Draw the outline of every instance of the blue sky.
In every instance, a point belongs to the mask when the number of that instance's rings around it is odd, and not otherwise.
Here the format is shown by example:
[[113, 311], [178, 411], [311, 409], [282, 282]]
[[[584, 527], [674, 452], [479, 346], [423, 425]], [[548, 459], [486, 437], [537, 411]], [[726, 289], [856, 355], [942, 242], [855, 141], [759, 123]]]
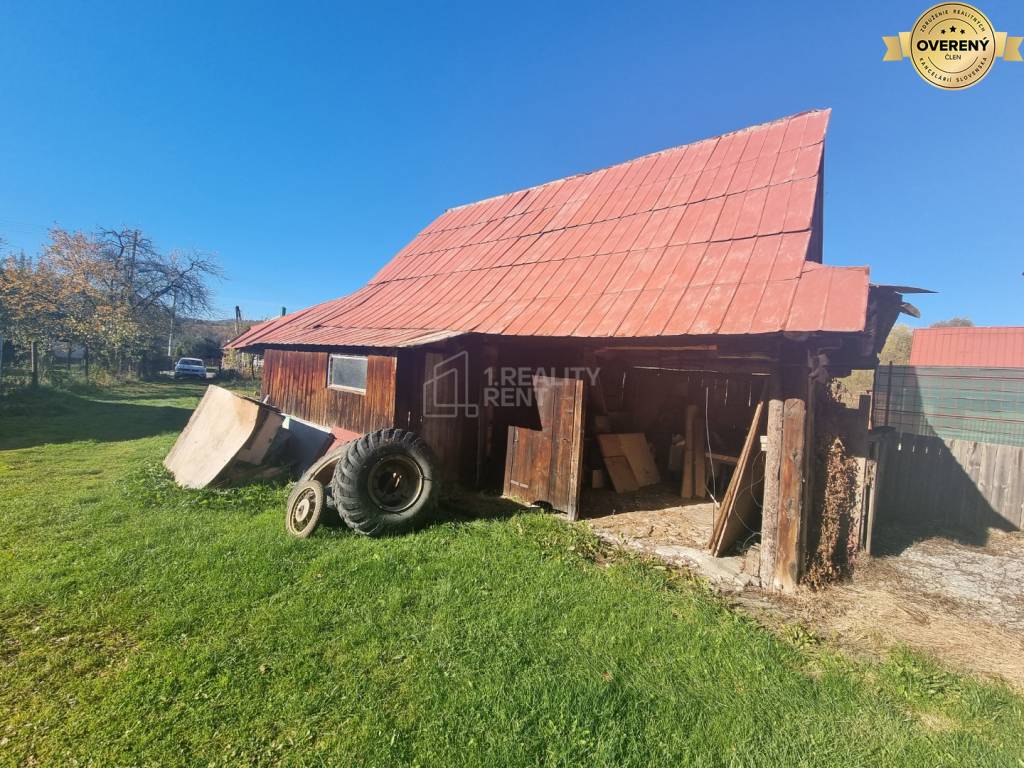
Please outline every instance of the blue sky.
[[[217, 254], [229, 277], [217, 289], [223, 315], [240, 303], [247, 317], [264, 317], [353, 291], [443, 209], [811, 108], [834, 108], [826, 150], [825, 261], [838, 264], [870, 264], [874, 281], [927, 286], [941, 293], [917, 300], [926, 322], [966, 314], [980, 324], [1023, 324], [1022, 204], [1024, 63], [997, 62], [986, 80], [965, 92], [943, 92], [922, 82], [908, 62], [882, 63], [882, 36], [908, 30], [928, 2], [697, 3], [679, 1], [603, 8], [597, 3], [413, 4], [4, 2], [0, 11], [0, 235], [13, 247], [36, 253], [53, 222], [70, 229], [138, 226], [164, 248], [196, 248]], [[1024, 36], [1024, 3], [987, 0], [980, 6], [999, 30]]]

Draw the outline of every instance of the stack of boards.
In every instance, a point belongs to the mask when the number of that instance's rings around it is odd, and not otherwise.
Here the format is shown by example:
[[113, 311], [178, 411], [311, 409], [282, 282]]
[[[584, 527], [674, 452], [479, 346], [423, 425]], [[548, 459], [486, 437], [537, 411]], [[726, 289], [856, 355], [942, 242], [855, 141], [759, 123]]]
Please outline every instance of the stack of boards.
[[660, 476], [645, 436], [641, 433], [626, 433], [622, 434], [597, 434], [600, 451], [613, 486], [617, 493], [625, 493], [660, 482]]

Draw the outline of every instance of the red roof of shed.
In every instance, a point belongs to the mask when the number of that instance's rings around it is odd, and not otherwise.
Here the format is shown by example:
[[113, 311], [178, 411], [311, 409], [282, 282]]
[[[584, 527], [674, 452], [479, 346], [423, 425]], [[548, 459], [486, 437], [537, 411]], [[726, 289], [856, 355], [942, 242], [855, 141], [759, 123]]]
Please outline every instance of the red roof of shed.
[[810, 112], [646, 156], [614, 166], [448, 210], [405, 246], [365, 287], [352, 294], [256, 326], [233, 341], [230, 346], [289, 345], [389, 347], [415, 345], [462, 333], [574, 337], [642, 337], [806, 331], [860, 331], [865, 327], [868, 296], [868, 268], [822, 267], [819, 210], [824, 139], [830, 111]]
[[909, 364], [915, 366], [946, 366], [1002, 368], [1024, 368], [1024, 327], [941, 327], [914, 330]]

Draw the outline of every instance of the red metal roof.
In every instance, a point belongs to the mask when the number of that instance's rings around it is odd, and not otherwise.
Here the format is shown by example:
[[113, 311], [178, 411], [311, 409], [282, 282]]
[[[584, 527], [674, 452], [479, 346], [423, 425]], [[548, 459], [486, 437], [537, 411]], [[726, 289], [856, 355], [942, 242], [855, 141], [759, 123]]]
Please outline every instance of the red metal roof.
[[821, 266], [820, 202], [823, 144], [830, 111], [805, 113], [446, 211], [399, 252], [365, 287], [350, 295], [256, 326], [230, 345], [411, 346], [458, 333], [577, 337], [638, 337], [773, 333], [785, 331], [860, 331], [866, 324], [868, 269]]
[[1024, 327], [941, 327], [914, 330], [909, 365], [916, 366], [946, 366], [1002, 368], [1024, 368]]

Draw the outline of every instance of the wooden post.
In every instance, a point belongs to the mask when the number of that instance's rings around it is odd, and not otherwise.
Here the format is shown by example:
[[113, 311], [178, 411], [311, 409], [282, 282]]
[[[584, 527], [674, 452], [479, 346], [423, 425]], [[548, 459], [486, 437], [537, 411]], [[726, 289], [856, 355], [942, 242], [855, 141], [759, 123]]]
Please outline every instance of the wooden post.
[[30, 358], [31, 380], [31, 388], [38, 388], [38, 358], [37, 341], [30, 341]]
[[887, 370], [887, 387], [886, 394], [885, 415], [884, 426], [889, 426], [892, 388], [892, 381], [893, 365], [890, 360]]
[[783, 423], [783, 410], [784, 402], [781, 398], [780, 376], [777, 371], [772, 376], [767, 385], [768, 410], [766, 431], [767, 439], [767, 448], [765, 458], [765, 475], [763, 496], [761, 540], [759, 574], [763, 587], [772, 588], [774, 584], [778, 526], [779, 492]]
[[868, 556], [872, 556], [874, 530], [878, 501], [882, 488], [886, 460], [889, 450], [891, 433], [887, 431], [873, 435], [869, 440], [869, 462], [873, 462], [873, 471], [871, 475], [871, 484], [868, 494], [862, 541], [863, 550]]
[[773, 586], [781, 591], [792, 591], [797, 587], [802, 563], [805, 535], [804, 517], [809, 480], [808, 402], [810, 389], [807, 368], [797, 365], [783, 367], [782, 378], [782, 423], [778, 495], [776, 510], [777, 524]]
[[688, 403], [685, 414], [685, 439], [683, 465], [683, 473], [681, 489], [681, 496], [685, 499], [693, 498], [694, 492], [694, 450], [695, 434], [694, 425], [696, 413], [696, 406]]
[[[693, 456], [694, 466], [694, 496], [700, 498], [708, 498], [708, 491], [706, 477], [706, 452], [708, 448], [706, 441], [705, 421], [707, 417], [706, 408], [707, 401], [705, 398], [705, 405], [697, 408], [694, 429], [694, 452]], [[704, 394], [707, 395], [707, 389]]]

